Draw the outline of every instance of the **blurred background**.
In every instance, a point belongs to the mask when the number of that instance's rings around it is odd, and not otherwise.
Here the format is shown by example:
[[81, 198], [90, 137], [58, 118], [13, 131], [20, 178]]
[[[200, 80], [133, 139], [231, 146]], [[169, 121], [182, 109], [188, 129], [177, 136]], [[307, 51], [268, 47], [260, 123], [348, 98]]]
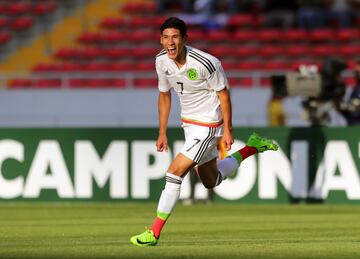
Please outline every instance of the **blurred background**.
[[[185, 20], [188, 25], [189, 45], [211, 53], [220, 59], [228, 77], [232, 91], [234, 126], [299, 126], [320, 125], [343, 126], [348, 124], [351, 111], [358, 109], [350, 97], [358, 82], [354, 73], [360, 53], [360, 1], [354, 0], [276, 0], [193, 0], [163, 1], [86, 0], [0, 0], [0, 127], [157, 127], [157, 80], [154, 65], [154, 57], [161, 49], [159, 41], [159, 27], [166, 17], [177, 16]], [[179, 106], [175, 97], [175, 105], [169, 122], [170, 126], [179, 126]]]

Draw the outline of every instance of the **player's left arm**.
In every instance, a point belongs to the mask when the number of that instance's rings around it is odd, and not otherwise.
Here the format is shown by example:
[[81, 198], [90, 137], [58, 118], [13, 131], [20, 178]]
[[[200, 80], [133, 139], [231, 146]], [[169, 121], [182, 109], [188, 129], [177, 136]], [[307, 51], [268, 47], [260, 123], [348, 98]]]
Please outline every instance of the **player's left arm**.
[[230, 95], [229, 91], [227, 87], [225, 87], [225, 88], [219, 91], [217, 91], [217, 95], [218, 95], [223, 116], [224, 130], [223, 141], [224, 147], [227, 151], [230, 150], [231, 146], [234, 142], [232, 131], [232, 107]]

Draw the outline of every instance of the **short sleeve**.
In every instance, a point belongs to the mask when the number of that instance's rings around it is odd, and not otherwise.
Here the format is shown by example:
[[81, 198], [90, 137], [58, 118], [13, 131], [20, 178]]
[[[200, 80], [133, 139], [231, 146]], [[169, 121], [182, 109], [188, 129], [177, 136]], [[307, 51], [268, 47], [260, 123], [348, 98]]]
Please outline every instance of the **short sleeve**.
[[207, 79], [211, 89], [215, 90], [216, 91], [220, 91], [224, 89], [225, 88], [229, 88], [229, 87], [226, 75], [221, 65], [220, 61], [217, 61], [216, 64], [216, 69], [214, 72], [209, 75], [208, 79]]
[[158, 87], [159, 91], [164, 92], [168, 92], [171, 88], [171, 87], [166, 77], [165, 70], [164, 72], [161, 66], [159, 61], [157, 59], [156, 61], [156, 70], [158, 78]]

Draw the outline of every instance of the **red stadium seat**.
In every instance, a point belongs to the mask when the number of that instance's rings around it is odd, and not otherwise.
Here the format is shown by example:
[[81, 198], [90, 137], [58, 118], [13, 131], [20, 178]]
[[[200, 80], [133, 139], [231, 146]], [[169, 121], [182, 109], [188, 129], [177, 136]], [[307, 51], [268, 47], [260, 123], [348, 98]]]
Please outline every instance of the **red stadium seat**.
[[286, 50], [286, 55], [290, 58], [294, 58], [305, 57], [309, 56], [310, 52], [310, 48], [308, 45], [304, 45], [292, 44], [294, 45], [289, 45]]
[[158, 82], [156, 78], [145, 78], [143, 79], [136, 79], [134, 80], [134, 84], [136, 88], [156, 88], [158, 84]]
[[78, 43], [79, 42], [85, 44], [96, 44], [101, 43], [102, 39], [102, 35], [98, 32], [86, 32], [82, 34], [77, 38]]
[[36, 80], [33, 86], [36, 88], [57, 88], [61, 87], [61, 80], [59, 79], [40, 79]]
[[149, 58], [154, 59], [157, 54], [158, 54], [160, 50], [159, 48], [145, 47], [141, 47], [139, 48], [135, 48], [137, 49], [133, 51], [133, 57], [138, 58], [136, 59], [140, 59]]
[[138, 71], [147, 71], [151, 72], [155, 71], [155, 61], [146, 61], [148, 62], [142, 61], [144, 62], [139, 62], [134, 65], [134, 69]]
[[40, 16], [54, 13], [54, 12], [56, 9], [56, 3], [53, 1], [47, 1], [43, 2], [40, 2], [35, 4], [32, 11], [33, 11], [34, 15]]
[[154, 2], [138, 2], [132, 3], [134, 2], [127, 2], [129, 3], [125, 3], [120, 9], [120, 11], [126, 13], [131, 14], [154, 13], [156, 10], [156, 3]]
[[280, 30], [274, 29], [263, 29], [259, 31], [258, 31], [257, 35], [257, 39], [264, 42], [278, 42], [280, 38], [281, 39], [283, 38], [282, 33]]
[[4, 17], [0, 17], [0, 30], [2, 30], [7, 29], [9, 25], [9, 21], [8, 19]]
[[256, 56], [260, 56], [260, 48], [256, 46], [250, 45], [249, 46], [245, 45], [243, 46], [238, 46], [234, 51], [234, 55], [237, 57], [242, 58], [246, 57], [247, 58], [251, 58]]
[[130, 39], [129, 33], [125, 32], [111, 31], [107, 32], [109, 33], [101, 34], [99, 38], [101, 44], [102, 43], [115, 44], [126, 41], [129, 41]]
[[239, 68], [238, 67], [239, 61], [229, 60], [225, 60], [221, 62], [222, 66], [223, 67], [225, 71], [231, 70], [235, 70]]
[[100, 27], [107, 29], [118, 29], [126, 26], [126, 21], [124, 17], [110, 17], [103, 19], [100, 23]]
[[207, 39], [214, 42], [221, 42], [228, 41], [230, 37], [230, 35], [228, 31], [222, 30], [216, 30], [214, 31], [210, 31], [207, 35]]
[[245, 43], [257, 41], [257, 35], [255, 30], [237, 30], [233, 36], [233, 39], [238, 42], [243, 43]]
[[22, 79], [18, 78], [20, 79], [14, 79], [9, 82], [8, 85], [11, 88], [29, 88], [33, 86], [33, 80], [31, 79]]
[[300, 29], [287, 29], [282, 35], [282, 39], [286, 41], [292, 42], [296, 42], [296, 43], [309, 40], [308, 39], [308, 34], [306, 30]]
[[30, 13], [32, 9], [32, 5], [28, 2], [22, 1], [18, 1], [20, 2], [14, 2], [8, 5], [7, 10], [7, 14], [11, 16], [18, 16], [28, 14]]
[[129, 37], [130, 40], [136, 43], [150, 41], [159, 42], [160, 40], [160, 36], [158, 32], [148, 31], [143, 31], [139, 30], [130, 34]]
[[31, 70], [34, 72], [52, 72], [59, 71], [60, 66], [58, 64], [52, 63], [39, 63]]
[[135, 69], [134, 64], [130, 62], [126, 61], [127, 62], [113, 62], [109, 64], [109, 70], [112, 71], [116, 72], [121, 71], [130, 71]]
[[99, 48], [93, 47], [88, 47], [80, 51], [79, 56], [80, 59], [87, 60], [92, 60], [103, 57], [103, 50]]
[[16, 18], [12, 23], [11, 21], [11, 27], [14, 31], [18, 31], [18, 32], [22, 31], [27, 30], [32, 27], [34, 23], [34, 19], [31, 17], [18, 17], [20, 18]]
[[335, 39], [335, 34], [333, 30], [332, 29], [324, 28], [322, 29], [315, 29], [309, 32], [309, 39], [314, 42], [326, 42], [330, 40]]
[[262, 67], [263, 69], [268, 70], [289, 70], [291, 69], [291, 65], [286, 61], [282, 60], [267, 60], [269, 61], [265, 61]]
[[336, 34], [336, 39], [337, 39], [342, 42], [354, 41], [358, 41], [360, 38], [360, 33], [358, 28], [341, 28], [343, 29], [339, 29]]
[[262, 69], [263, 65], [264, 64], [260, 61], [258, 60], [249, 60], [247, 61], [240, 61], [238, 67], [238, 69], [243, 70], [252, 70], [250, 71]]
[[87, 71], [88, 72], [108, 71], [110, 68], [110, 67], [109, 63], [101, 62], [92, 62], [83, 65], [83, 70]]
[[229, 56], [229, 57], [233, 55], [234, 53], [234, 49], [233, 47], [223, 46], [217, 46], [210, 48], [209, 51], [211, 54], [219, 58], [220, 59], [224, 58]]
[[0, 32], [0, 45], [3, 45], [7, 43], [11, 40], [11, 36], [9, 32]]
[[258, 25], [258, 21], [253, 15], [249, 14], [235, 14], [230, 17], [227, 23], [227, 27], [228, 26], [231, 28], [237, 29], [240, 27], [254, 27]]
[[351, 58], [355, 56], [359, 56], [360, 54], [360, 46], [353, 44], [355, 45], [344, 45], [339, 47], [338, 50], [338, 54], [342, 57], [347, 58]]
[[311, 48], [311, 54], [316, 57], [322, 58], [331, 55], [335, 55], [336, 53], [336, 48], [332, 45], [317, 45]]
[[55, 57], [60, 59], [65, 60], [78, 59], [80, 55], [80, 50], [77, 48], [61, 48], [55, 53]]
[[113, 48], [104, 49], [103, 52], [104, 57], [110, 59], [120, 59], [126, 57], [133, 54], [133, 50], [127, 47], [111, 47]]
[[268, 58], [277, 57], [285, 54], [285, 50], [283, 46], [279, 45], [264, 45], [261, 49], [260, 47], [260, 52], [262, 56], [263, 57], [267, 59]]

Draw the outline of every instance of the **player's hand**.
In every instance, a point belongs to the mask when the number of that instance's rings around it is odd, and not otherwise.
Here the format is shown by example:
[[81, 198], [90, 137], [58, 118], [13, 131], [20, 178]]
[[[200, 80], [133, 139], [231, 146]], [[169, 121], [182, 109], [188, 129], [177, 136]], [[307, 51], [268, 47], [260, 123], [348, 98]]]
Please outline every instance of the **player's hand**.
[[234, 142], [233, 136], [231, 132], [227, 132], [225, 131], [222, 139], [223, 143], [223, 146], [226, 151], [229, 151], [231, 148], [231, 146]]
[[165, 135], [159, 135], [159, 137], [158, 137], [156, 145], [158, 153], [159, 152], [168, 151], [168, 149], [167, 136]]

